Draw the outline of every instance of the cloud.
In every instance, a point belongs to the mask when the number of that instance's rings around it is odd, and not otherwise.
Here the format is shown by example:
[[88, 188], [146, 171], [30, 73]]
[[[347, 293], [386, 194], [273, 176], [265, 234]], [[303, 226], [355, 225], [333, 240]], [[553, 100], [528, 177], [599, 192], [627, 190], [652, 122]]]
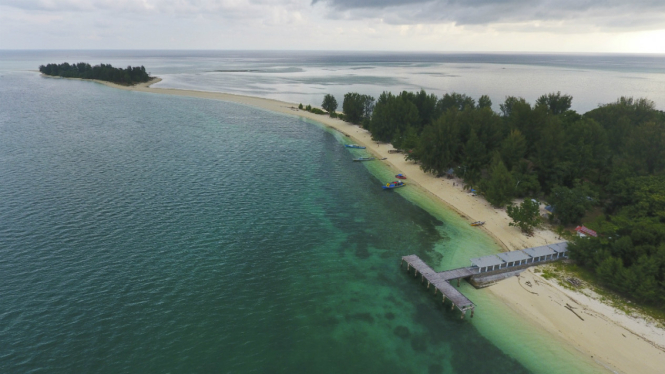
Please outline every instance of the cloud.
[[665, 2], [661, 0], [635, 0], [628, 2], [624, 0], [369, 0], [365, 1], [351, 0], [313, 0], [311, 5], [324, 4], [329, 8], [329, 18], [340, 18], [340, 12], [348, 19], [374, 18], [390, 24], [433, 24], [452, 23], [458, 25], [488, 25], [502, 23], [521, 23], [536, 22], [559, 23], [577, 23], [606, 30], [611, 29], [658, 29], [665, 28]]
[[192, 14], [223, 15], [227, 12], [244, 12], [248, 13], [259, 8], [272, 7], [278, 7], [291, 10], [294, 6], [302, 7], [305, 3], [300, 0], [0, 0], [0, 6], [4, 6], [31, 11], [56, 12], [75, 12], [102, 11], [122, 13], [179, 14]]

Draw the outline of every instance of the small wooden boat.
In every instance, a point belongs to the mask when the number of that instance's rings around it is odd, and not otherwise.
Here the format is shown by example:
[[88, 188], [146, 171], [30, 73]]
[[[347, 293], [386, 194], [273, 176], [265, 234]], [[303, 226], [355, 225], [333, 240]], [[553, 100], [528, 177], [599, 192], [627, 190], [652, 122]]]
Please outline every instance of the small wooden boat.
[[400, 179], [407, 179], [407, 177], [402, 174], [398, 174], [394, 176], [397, 178]]
[[366, 149], [366, 147], [357, 145], [358, 144], [345, 144], [346, 149], [347, 148], [362, 149]]
[[381, 187], [385, 190], [392, 189], [393, 189], [405, 186], [406, 185], [404, 182], [400, 181], [395, 181], [388, 183], [384, 186]]
[[370, 161], [376, 159], [373, 157], [360, 157], [352, 160], [358, 162], [365, 161]]
[[480, 226], [484, 225], [485, 221], [478, 221], [471, 223], [471, 226]]

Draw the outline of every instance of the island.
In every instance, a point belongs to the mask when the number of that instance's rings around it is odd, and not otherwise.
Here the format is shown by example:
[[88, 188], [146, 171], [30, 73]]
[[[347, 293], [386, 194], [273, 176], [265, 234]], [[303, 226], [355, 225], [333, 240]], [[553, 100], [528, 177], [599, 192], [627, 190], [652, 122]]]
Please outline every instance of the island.
[[104, 81], [126, 86], [129, 86], [150, 81], [152, 78], [146, 71], [144, 66], [136, 67], [129, 66], [125, 69], [121, 68], [116, 68], [109, 64], [103, 64], [92, 66], [90, 64], [83, 62], [72, 64], [66, 62], [61, 64], [49, 64], [40, 66], [39, 70], [42, 74], [67, 78], [74, 78]]

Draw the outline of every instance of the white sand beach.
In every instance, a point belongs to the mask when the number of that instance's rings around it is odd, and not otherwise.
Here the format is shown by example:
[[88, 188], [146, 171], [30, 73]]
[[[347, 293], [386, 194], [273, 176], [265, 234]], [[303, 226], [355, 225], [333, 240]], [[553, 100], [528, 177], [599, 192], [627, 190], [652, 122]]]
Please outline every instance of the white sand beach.
[[[532, 268], [515, 277], [500, 282], [486, 289], [498, 297], [522, 318], [532, 321], [546, 332], [588, 355], [610, 372], [625, 373], [665, 373], [665, 331], [643, 318], [629, 316], [624, 313], [580, 292], [571, 291], [541, 277]], [[527, 237], [516, 228], [508, 225], [510, 221], [504, 209], [495, 209], [481, 197], [472, 195], [462, 188], [462, 181], [435, 177], [420, 170], [419, 166], [410, 161], [405, 161], [403, 154], [388, 153], [393, 147], [388, 144], [379, 144], [371, 139], [369, 132], [355, 125], [323, 115], [317, 115], [297, 109], [297, 105], [268, 99], [213, 92], [156, 88], [149, 87], [160, 80], [156, 79], [148, 83], [130, 87], [121, 86], [105, 82], [100, 83], [124, 90], [228, 101], [312, 119], [348, 135], [353, 142], [364, 146], [378, 158], [387, 158], [383, 161], [397, 172], [407, 174], [409, 185], [417, 185], [434, 196], [444, 204], [466, 218], [470, 222], [481, 220], [486, 222], [482, 228], [506, 250], [521, 249], [561, 241], [556, 234], [548, 230], [538, 230], [533, 237]], [[566, 308], [566, 304], [570, 305], [579, 317]], [[532, 286], [524, 286], [528, 280]]]

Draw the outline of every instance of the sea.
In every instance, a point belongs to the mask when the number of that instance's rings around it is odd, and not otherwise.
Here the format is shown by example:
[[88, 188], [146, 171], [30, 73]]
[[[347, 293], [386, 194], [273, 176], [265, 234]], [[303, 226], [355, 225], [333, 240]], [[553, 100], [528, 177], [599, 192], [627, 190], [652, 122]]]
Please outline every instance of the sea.
[[437, 271], [468, 265], [469, 258], [501, 251], [492, 239], [416, 187], [384, 192], [381, 188], [395, 173], [381, 162], [353, 163], [351, 158], [368, 154], [343, 147], [348, 138], [314, 121], [221, 101], [125, 91], [90, 82], [41, 77], [36, 70], [40, 64], [68, 62], [110, 63], [115, 66], [140, 65], [163, 80], [157, 87], [227, 92], [319, 105], [324, 94], [333, 93], [341, 105], [345, 91], [379, 95], [382, 91], [421, 90], [439, 95], [453, 91], [476, 97], [488, 93], [496, 107], [507, 94], [532, 100], [545, 93], [558, 91], [573, 95], [573, 108], [583, 112], [622, 96], [648, 97], [660, 108], [665, 104], [665, 57], [645, 55], [542, 55], [212, 51], [0, 51], [0, 373], [608, 373], [602, 365], [522, 318], [488, 292], [463, 283], [460, 288], [477, 306], [474, 317], [463, 319], [400, 267], [400, 256], [416, 253]]

